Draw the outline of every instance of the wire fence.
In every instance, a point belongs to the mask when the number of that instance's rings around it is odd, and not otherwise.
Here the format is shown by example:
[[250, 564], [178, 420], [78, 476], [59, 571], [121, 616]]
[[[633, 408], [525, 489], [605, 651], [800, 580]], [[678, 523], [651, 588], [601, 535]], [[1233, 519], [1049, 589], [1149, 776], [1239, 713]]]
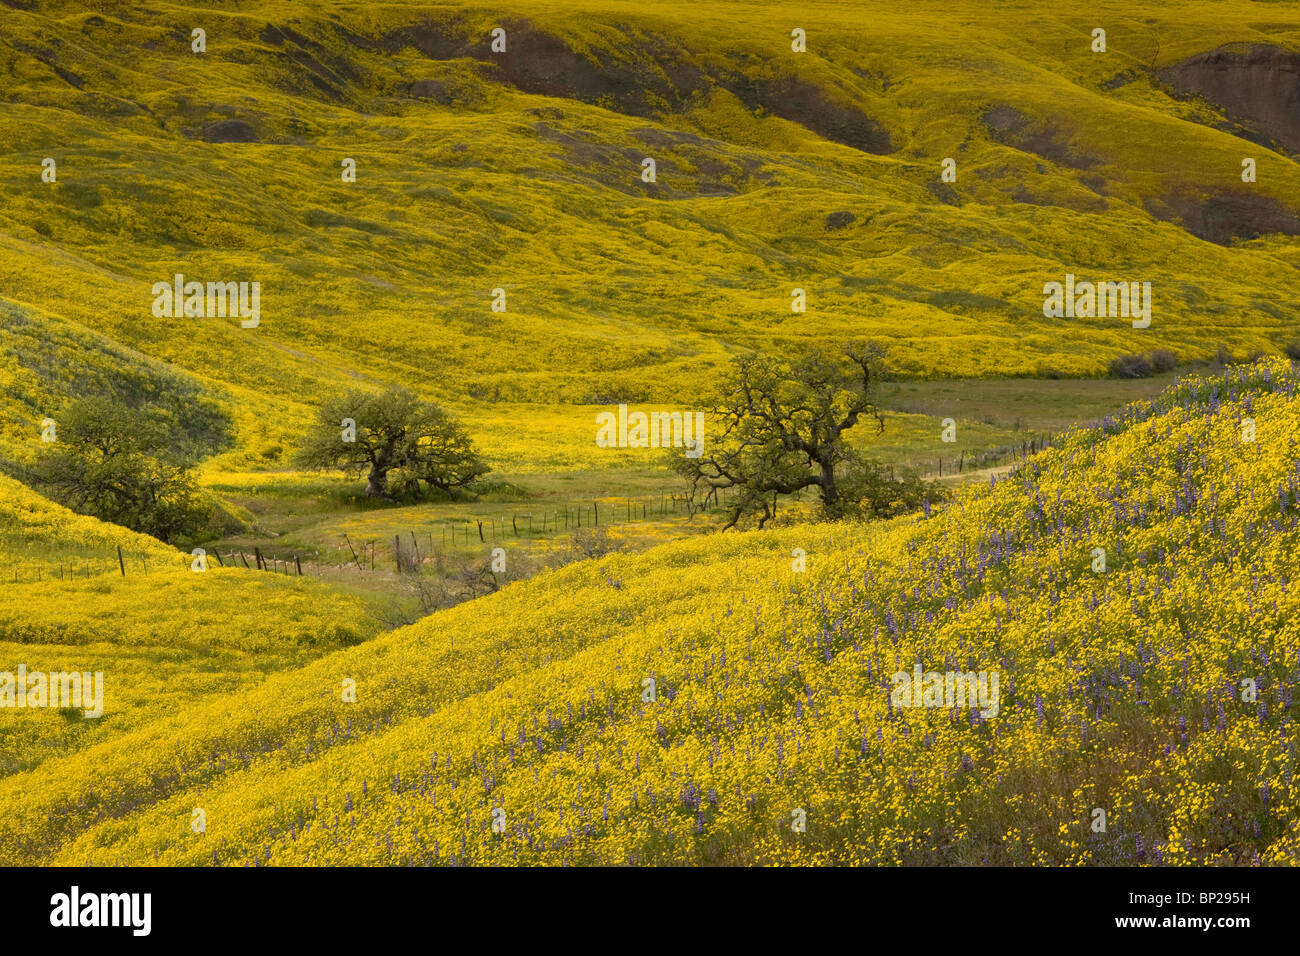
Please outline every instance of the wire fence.
[[[5, 540], [0, 552], [9, 555], [8, 569], [0, 565], [0, 580], [10, 584], [86, 580], [107, 576], [130, 577], [184, 568], [233, 567], [292, 576], [417, 571], [427, 559], [480, 547], [550, 539], [558, 535], [639, 523], [658, 523], [681, 516], [691, 517], [714, 508], [726, 508], [728, 490], [717, 488], [701, 499], [679, 494], [597, 499], [550, 508], [487, 515], [448, 516], [394, 534], [393, 539], [352, 538], [346, 533], [337, 544], [285, 549], [270, 544], [222, 545], [201, 549], [201, 555], [178, 551], [174, 558], [114, 547], [106, 552], [81, 548], [61, 551], [37, 543]], [[972, 471], [1019, 462], [1051, 445], [1053, 435], [1027, 437], [1020, 445], [936, 458], [915, 469], [922, 478], [951, 477]]]
[[506, 543], [542, 541], [579, 531], [657, 522], [700, 513], [707, 505], [725, 502], [726, 492], [717, 492], [705, 502], [694, 502], [684, 495], [660, 494], [653, 497], [606, 498], [560, 507], [490, 515], [450, 516], [396, 533], [392, 539], [354, 538], [345, 533], [337, 544], [285, 549], [264, 543], [211, 545], [165, 557], [153, 553], [125, 550], [117, 546], [104, 550], [83, 548], [59, 550], [37, 542], [11, 541], [0, 552], [9, 555], [9, 567], [0, 572], [0, 579], [11, 584], [87, 580], [106, 576], [129, 577], [189, 568], [231, 567], [294, 576], [414, 571], [438, 553], [463, 555], [465, 550]]
[[1050, 433], [1024, 438], [1019, 446], [1011, 445], [969, 453], [963, 451], [954, 456], [947, 457], [939, 456], [931, 460], [924, 460], [917, 472], [922, 478], [949, 477], [963, 474], [969, 471], [1014, 464], [1025, 461], [1028, 457], [1051, 446], [1054, 436]]
[[88, 580], [111, 575], [123, 577], [162, 572], [188, 566], [192, 556], [179, 552], [174, 556], [163, 556], [156, 552], [146, 552], [123, 549], [119, 546], [92, 550], [84, 548], [61, 550], [38, 544], [24, 546], [22, 542], [7, 541], [2, 551], [6, 557], [0, 565], [0, 582], [11, 584]]

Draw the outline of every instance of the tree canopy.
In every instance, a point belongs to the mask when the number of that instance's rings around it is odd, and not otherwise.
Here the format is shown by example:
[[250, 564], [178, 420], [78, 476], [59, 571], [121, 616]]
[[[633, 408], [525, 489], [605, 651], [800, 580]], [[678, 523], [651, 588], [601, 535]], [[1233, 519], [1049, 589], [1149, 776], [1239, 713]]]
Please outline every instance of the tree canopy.
[[490, 470], [478, 455], [464, 428], [437, 405], [420, 400], [412, 391], [396, 385], [380, 393], [352, 390], [323, 402], [294, 459], [302, 467], [321, 469], [334, 468], [367, 477], [366, 495], [389, 499], [398, 491], [421, 495], [421, 485], [447, 492], [467, 486]]
[[879, 466], [861, 458], [846, 444], [845, 433], [863, 422], [879, 434], [885, 427], [875, 399], [884, 371], [884, 348], [872, 342], [851, 342], [836, 351], [815, 349], [786, 362], [753, 353], [736, 359], [720, 385], [719, 394], [707, 420], [707, 439], [698, 457], [674, 456], [674, 468], [687, 479], [692, 497], [714, 496], [718, 489], [735, 489], [738, 493], [728, 502], [726, 529], [751, 516], [761, 528], [774, 515], [777, 497], [815, 487], [824, 516], [832, 518], [867, 513], [876, 515], [919, 505], [921, 496], [940, 492], [908, 475], [896, 480]]
[[142, 532], [170, 543], [201, 533], [214, 512], [182, 461], [169, 450], [167, 428], [143, 409], [133, 409], [101, 396], [76, 400], [61, 413], [56, 423], [55, 441], [44, 445], [31, 472], [32, 482], [53, 499], [74, 510]]

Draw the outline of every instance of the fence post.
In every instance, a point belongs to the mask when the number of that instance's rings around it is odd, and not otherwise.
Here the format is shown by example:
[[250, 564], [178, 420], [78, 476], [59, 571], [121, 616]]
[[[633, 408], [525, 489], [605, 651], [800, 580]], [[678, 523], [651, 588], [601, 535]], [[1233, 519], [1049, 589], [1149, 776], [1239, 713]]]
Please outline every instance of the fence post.
[[364, 571], [364, 568], [361, 566], [355, 550], [352, 546], [348, 536], [345, 532], [345, 540], [353, 557], [358, 569]]
[[117, 547], [117, 555], [119, 560], [119, 564], [121, 572], [121, 576], [125, 577], [124, 561], [120, 544]]

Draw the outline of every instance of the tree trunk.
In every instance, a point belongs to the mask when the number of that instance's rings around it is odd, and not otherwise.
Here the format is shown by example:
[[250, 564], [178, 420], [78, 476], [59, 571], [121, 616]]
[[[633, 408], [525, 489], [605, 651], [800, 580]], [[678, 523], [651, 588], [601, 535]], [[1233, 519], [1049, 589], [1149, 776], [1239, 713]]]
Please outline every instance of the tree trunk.
[[821, 470], [821, 476], [818, 483], [821, 488], [822, 503], [825, 513], [831, 517], [838, 517], [840, 513], [840, 497], [836, 482], [833, 463], [823, 460], [818, 463]]

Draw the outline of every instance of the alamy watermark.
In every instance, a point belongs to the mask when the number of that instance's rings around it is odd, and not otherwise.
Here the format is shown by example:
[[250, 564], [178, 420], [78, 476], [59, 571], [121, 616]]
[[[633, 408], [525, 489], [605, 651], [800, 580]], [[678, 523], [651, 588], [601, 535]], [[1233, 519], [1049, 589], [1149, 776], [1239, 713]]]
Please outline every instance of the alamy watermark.
[[183, 274], [177, 273], [172, 282], [160, 281], [151, 287], [154, 298], [152, 309], [154, 317], [163, 318], [192, 317], [240, 317], [242, 328], [256, 328], [260, 323], [260, 282], [213, 282], [185, 281]]
[[0, 708], [15, 707], [83, 708], [83, 715], [88, 718], [99, 718], [103, 712], [103, 673], [59, 672], [28, 672], [25, 664], [20, 664], [16, 673], [0, 671]]
[[1117, 317], [1132, 318], [1132, 328], [1147, 328], [1151, 321], [1152, 296], [1150, 282], [1120, 282], [1106, 281], [1094, 283], [1089, 281], [1076, 282], [1074, 274], [1067, 274], [1064, 284], [1054, 281], [1046, 283], [1043, 288], [1044, 297], [1043, 314], [1047, 317], [1085, 318], [1098, 317]]
[[619, 404], [617, 415], [611, 411], [599, 412], [596, 417], [597, 425], [596, 445], [603, 448], [685, 448], [686, 458], [699, 458], [704, 448], [704, 412], [629, 412], [627, 404]]
[[135, 937], [149, 936], [151, 931], [151, 892], [115, 893], [82, 893], [78, 885], [73, 885], [68, 893], [57, 893], [51, 896], [50, 926], [61, 928], [94, 927], [129, 927]]
[[891, 681], [895, 685], [890, 698], [893, 706], [900, 708], [919, 707], [951, 708], [955, 706], [979, 709], [981, 717], [990, 718], [996, 717], [1000, 711], [999, 671], [963, 672], [922, 672], [921, 664], [916, 664], [912, 673], [901, 671], [892, 674]]

